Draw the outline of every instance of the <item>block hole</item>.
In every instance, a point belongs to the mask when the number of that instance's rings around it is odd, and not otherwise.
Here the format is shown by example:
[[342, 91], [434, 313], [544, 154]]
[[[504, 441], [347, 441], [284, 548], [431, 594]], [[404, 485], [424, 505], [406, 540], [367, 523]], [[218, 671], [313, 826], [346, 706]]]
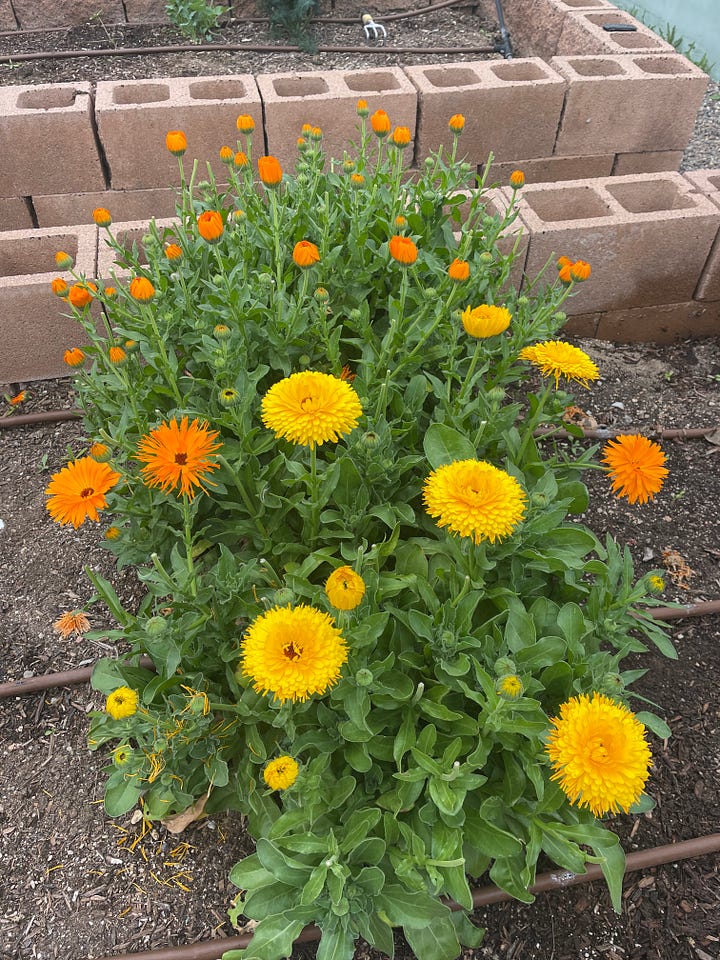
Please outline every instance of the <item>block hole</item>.
[[43, 89], [24, 91], [19, 94], [17, 100], [17, 108], [22, 109], [30, 109], [43, 110], [65, 108], [73, 106], [78, 92], [72, 87], [59, 87], [52, 89]]
[[379, 92], [399, 89], [400, 84], [396, 76], [389, 72], [380, 72], [369, 74], [356, 74], [346, 75], [344, 79], [346, 86], [351, 90], [358, 93], [369, 92]]
[[589, 186], [581, 186], [563, 189], [546, 189], [541, 192], [526, 192], [523, 197], [533, 211], [545, 222], [551, 222], [600, 218], [612, 215], [607, 205], [597, 193]]
[[22, 239], [12, 239], [6, 234], [0, 233], [0, 278], [40, 274], [57, 273], [58, 269], [55, 265], [55, 254], [62, 250], [77, 260], [78, 246], [78, 236], [71, 234], [61, 234], [26, 237]]
[[624, 75], [624, 71], [618, 62], [606, 59], [572, 59], [567, 62], [578, 75], [589, 77], [599, 77]]
[[240, 80], [233, 78], [198, 81], [189, 84], [189, 91], [191, 99], [204, 100], [230, 100], [243, 99], [246, 95], [245, 86]]
[[656, 75], [671, 75], [688, 74], [692, 72], [691, 68], [687, 62], [683, 57], [639, 57], [633, 59], [633, 63], [646, 73]]
[[143, 104], [166, 101], [170, 99], [170, 94], [168, 86], [164, 84], [127, 84], [113, 88], [113, 103], [121, 105]]
[[694, 201], [686, 194], [680, 192], [679, 185], [670, 180], [656, 179], [651, 181], [645, 182], [606, 184], [607, 190], [628, 212], [636, 214], [687, 209], [696, 207]]
[[532, 63], [510, 62], [505, 62], [501, 63], [490, 63], [490, 69], [500, 80], [511, 82], [523, 82], [541, 80], [548, 80], [547, 74], [536, 64]]
[[427, 79], [433, 86], [441, 88], [469, 86], [476, 85], [480, 82], [480, 78], [476, 72], [468, 68], [458, 67], [444, 67], [425, 70], [424, 74]]
[[273, 86], [277, 95], [281, 97], [300, 97], [325, 94], [329, 92], [329, 88], [327, 82], [323, 79], [319, 77], [299, 77], [281, 78], [273, 81]]
[[575, 8], [586, 8], [591, 9], [595, 7], [603, 5], [601, 2], [596, 3], [591, 0], [563, 0], [563, 4], [568, 7]]
[[709, 183], [713, 188], [715, 190], [720, 191], [720, 175], [714, 175], [707, 178]]

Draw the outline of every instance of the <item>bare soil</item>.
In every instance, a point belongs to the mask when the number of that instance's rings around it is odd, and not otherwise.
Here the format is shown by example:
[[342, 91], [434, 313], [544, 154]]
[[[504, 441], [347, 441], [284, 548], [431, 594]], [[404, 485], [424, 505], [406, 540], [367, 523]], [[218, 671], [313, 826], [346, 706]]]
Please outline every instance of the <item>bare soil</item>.
[[[0, 701], [0, 861], [3, 865], [0, 955], [4, 960], [80, 960], [234, 935], [226, 915], [234, 893], [227, 883], [228, 868], [251, 848], [240, 817], [233, 814], [201, 821], [176, 838], [159, 826], [146, 835], [131, 815], [112, 821], [102, 811], [104, 756], [87, 750], [87, 711], [101, 704], [87, 685]], [[88, 565], [111, 580], [130, 607], [139, 599], [139, 587], [132, 571], [117, 573], [102, 545], [102, 526], [88, 523], [76, 531], [55, 525], [45, 511], [43, 489], [67, 456], [84, 451], [82, 425], [72, 421], [0, 431], [4, 468], [0, 477], [0, 661], [3, 680], [77, 667], [123, 650], [109, 641], [61, 639], [51, 627], [62, 611], [87, 604], [93, 591], [83, 568]], [[477, 912], [477, 920], [489, 929], [484, 945], [467, 957], [519, 960], [716, 960], [720, 955], [720, 882], [717, 856], [708, 856], [627, 876], [623, 915], [613, 914], [602, 883], [580, 886], [540, 896], [534, 905], [499, 904]], [[635, 686], [668, 722], [674, 734], [667, 742], [653, 741], [654, 769], [648, 790], [658, 802], [652, 814], [612, 819], [627, 852], [712, 833], [720, 822], [720, 711], [717, 698], [719, 619], [699, 618], [674, 622], [672, 633], [680, 659], [671, 663], [655, 653], [640, 659], [650, 672]], [[600, 535], [608, 532], [630, 547], [639, 573], [664, 565], [663, 552], [672, 549], [693, 572], [682, 580], [674, 570], [667, 571], [664, 600], [687, 603], [720, 596], [719, 446], [706, 440], [664, 441], [671, 474], [655, 501], [641, 508], [614, 499], [600, 473], [590, 475], [591, 507], [584, 520]], [[623, 430], [708, 426], [720, 423], [720, 341], [712, 339], [662, 347], [577, 341], [598, 362], [603, 378], [590, 392], [578, 391], [577, 403], [600, 424]], [[4, 415], [73, 406], [69, 380], [29, 384], [27, 400], [15, 409], [3, 403]], [[112, 627], [107, 613], [95, 605], [90, 613], [94, 628]], [[370, 956], [367, 946], [358, 944], [357, 959]], [[398, 941], [399, 957], [409, 958], [407, 947]], [[5, 392], [13, 397], [20, 385], [11, 384]], [[313, 950], [305, 948], [296, 952], [296, 960]]]

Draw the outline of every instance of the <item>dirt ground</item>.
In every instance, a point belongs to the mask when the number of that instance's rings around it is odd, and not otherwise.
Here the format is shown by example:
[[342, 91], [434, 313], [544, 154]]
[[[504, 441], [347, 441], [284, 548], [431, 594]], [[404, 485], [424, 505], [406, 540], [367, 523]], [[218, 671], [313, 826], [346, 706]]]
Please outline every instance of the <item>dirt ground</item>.
[[[234, 892], [227, 883], [228, 869], [250, 848], [239, 816], [230, 815], [204, 820], [177, 838], [160, 827], [145, 835], [131, 815], [112, 821], [101, 806], [104, 756], [87, 751], [87, 711], [100, 703], [87, 685], [0, 701], [0, 852], [3, 909], [0, 913], [0, 956], [5, 960], [87, 960], [234, 934], [225, 916]], [[81, 424], [73, 421], [0, 431], [4, 468], [0, 477], [0, 661], [3, 680], [77, 667], [116, 650], [112, 642], [63, 640], [51, 628], [62, 611], [86, 604], [93, 592], [83, 569], [87, 564], [112, 580], [129, 605], [140, 593], [132, 571], [116, 573], [102, 545], [102, 526], [88, 523], [76, 531], [54, 525], [45, 509], [44, 489], [71, 449], [75, 456], [85, 449]], [[484, 945], [467, 957], [512, 960], [716, 960], [720, 955], [720, 882], [717, 857], [710, 856], [627, 876], [623, 915], [613, 914], [601, 883], [540, 895], [534, 905], [499, 904], [477, 912], [477, 920], [489, 929]], [[720, 711], [716, 694], [720, 619], [677, 620], [671, 630], [680, 658], [674, 663], [652, 653], [641, 661], [650, 671], [634, 688], [656, 704], [674, 732], [666, 743], [653, 738], [654, 769], [649, 785], [657, 809], [637, 818], [618, 816], [613, 823], [628, 852], [715, 832], [720, 822]], [[706, 440], [664, 441], [671, 475], [654, 502], [643, 507], [614, 500], [604, 476], [590, 475], [591, 507], [585, 520], [599, 535], [608, 531], [630, 547], [639, 572], [663, 566], [663, 551], [674, 550], [693, 572], [684, 580], [668, 569], [665, 601], [691, 602], [720, 597], [720, 447]], [[603, 380], [588, 392], [578, 390], [577, 402], [601, 424], [622, 430], [709, 426], [720, 422], [720, 340], [703, 340], [662, 347], [577, 341], [599, 364]], [[73, 406], [72, 390], [67, 380], [29, 384], [27, 400], [15, 409], [2, 400], [2, 415]], [[103, 610], [92, 608], [93, 628], [112, 627]], [[357, 959], [368, 956], [367, 946], [358, 945]], [[398, 942], [399, 957], [408, 957], [407, 947]]]

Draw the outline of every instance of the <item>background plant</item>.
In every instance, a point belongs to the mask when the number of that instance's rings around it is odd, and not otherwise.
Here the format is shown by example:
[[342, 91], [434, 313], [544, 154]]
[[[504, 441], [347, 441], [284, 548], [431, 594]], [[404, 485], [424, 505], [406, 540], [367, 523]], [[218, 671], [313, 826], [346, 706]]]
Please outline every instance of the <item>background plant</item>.
[[[517, 247], [514, 204], [497, 213], [482, 177], [458, 159], [463, 118], [451, 118], [452, 149], [430, 157], [414, 181], [403, 177], [405, 136], [360, 103], [358, 143], [342, 160], [327, 161], [317, 127], [300, 130], [296, 175], [280, 177], [278, 163], [260, 158], [260, 189], [252, 171], [252, 132], [244, 121], [237, 150], [224, 149], [228, 187], [184, 169], [178, 136], [181, 177], [177, 226], [162, 230], [153, 223], [141, 246], [126, 250], [106, 227], [119, 270], [109, 291], [100, 284], [75, 311], [90, 342], [77, 382], [89, 436], [109, 447], [110, 464], [123, 478], [106, 494], [114, 522], [108, 545], [122, 564], [135, 564], [148, 592], [138, 611], [125, 611], [108, 582], [87, 571], [132, 651], [131, 661], [103, 660], [92, 681], [107, 696], [124, 686], [138, 693], [137, 709], [127, 717], [98, 711], [90, 730], [93, 747], [116, 741], [106, 792], [107, 812], [119, 816], [143, 798], [145, 817], [158, 820], [203, 800], [207, 811], [232, 808], [244, 811], [258, 850], [235, 867], [231, 878], [242, 892], [234, 912], [260, 922], [245, 956], [284, 957], [304, 924], [317, 921], [323, 932], [320, 953], [350, 957], [357, 935], [391, 955], [393, 927], [400, 926], [419, 958], [452, 958], [481, 937], [463, 912], [452, 915], [438, 897], [448, 895], [470, 910], [468, 878], [483, 875], [526, 902], [541, 852], [575, 874], [590, 860], [600, 862], [618, 909], [624, 858], [616, 837], [553, 782], [545, 746], [550, 718], [568, 698], [593, 691], [627, 703], [640, 670], [624, 670], [622, 659], [653, 644], [670, 657], [675, 651], [645, 609], [654, 602], [648, 577], [636, 582], [630, 557], [609, 536], [603, 544], [576, 519], [588, 504], [581, 473], [593, 465], [594, 448], [578, 454], [550, 439], [541, 449], [532, 433], [539, 424], [559, 425], [570, 398], [551, 377], [538, 379], [519, 354], [563, 327], [562, 303], [575, 289], [571, 261], [549, 264], [520, 297], [510, 280]], [[319, 695], [278, 700], [242, 668], [243, 636], [269, 612], [304, 607], [331, 615], [347, 646], [347, 661]], [[422, 492], [429, 474], [453, 463], [487, 461], [522, 492], [522, 513], [501, 536], [457, 537], [438, 526], [425, 509]], [[263, 399], [277, 383], [301, 371], [317, 371], [355, 392], [362, 408], [357, 426], [324, 443], [281, 439], [263, 423]], [[206, 466], [193, 468], [205, 491], [148, 485], [147, 438], [171, 422], [205, 433]], [[326, 580], [340, 567], [350, 567], [365, 586], [356, 605], [338, 609]], [[299, 766], [297, 779], [275, 790], [267, 765], [286, 756]], [[656, 715], [642, 710], [638, 718], [662, 737], [670, 731]], [[92, 302], [102, 307], [103, 333], [96, 332]], [[156, 674], [138, 665], [141, 653], [153, 657]]]
[[227, 7], [219, 4], [214, 5], [206, 0], [167, 0], [165, 9], [169, 19], [178, 28], [182, 34], [195, 42], [211, 39], [212, 33], [217, 26], [220, 17], [227, 12]]

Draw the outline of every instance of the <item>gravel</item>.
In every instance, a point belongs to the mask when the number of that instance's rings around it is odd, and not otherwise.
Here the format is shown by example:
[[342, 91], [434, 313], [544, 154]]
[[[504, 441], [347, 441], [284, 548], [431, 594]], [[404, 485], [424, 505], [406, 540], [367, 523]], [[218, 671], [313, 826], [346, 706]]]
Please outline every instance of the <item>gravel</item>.
[[720, 168], [720, 83], [716, 81], [710, 81], [706, 94], [698, 114], [694, 130], [685, 153], [680, 167], [681, 171], [703, 169]]

